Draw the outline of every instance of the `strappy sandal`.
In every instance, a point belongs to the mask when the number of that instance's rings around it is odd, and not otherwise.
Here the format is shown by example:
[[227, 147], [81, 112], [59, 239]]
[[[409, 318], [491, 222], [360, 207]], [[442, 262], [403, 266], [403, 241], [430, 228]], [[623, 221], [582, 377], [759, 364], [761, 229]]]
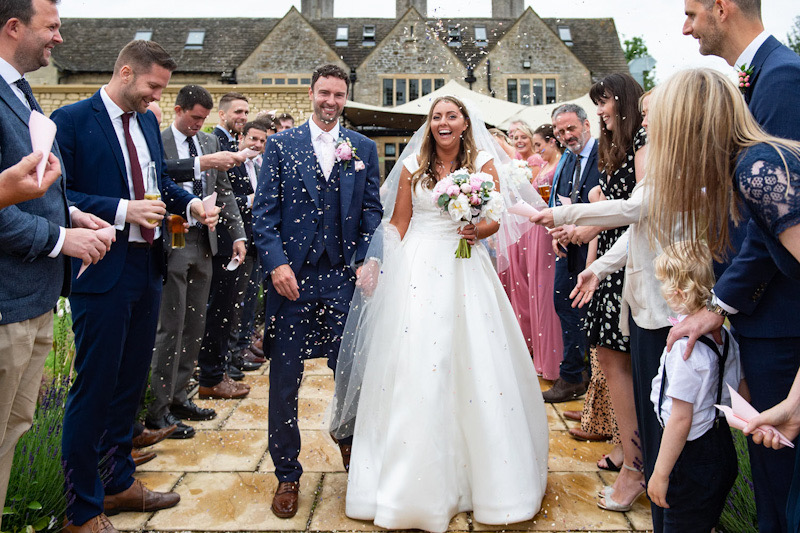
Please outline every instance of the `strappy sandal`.
[[604, 454], [601, 459], [602, 460], [604, 459], [606, 463], [606, 466], [601, 466], [598, 460], [597, 467], [604, 470], [615, 472], [619, 472], [621, 468], [621, 465], [616, 465], [610, 458], [610, 454]]
[[[630, 511], [633, 505], [640, 496], [645, 492], [645, 488], [638, 492], [628, 505], [624, 505], [617, 502], [613, 499], [614, 488], [607, 485], [598, 495], [603, 501], [598, 501], [597, 506], [605, 510], [617, 512], [626, 512]], [[623, 463], [622, 467], [628, 470], [641, 473], [641, 470], [627, 465]]]

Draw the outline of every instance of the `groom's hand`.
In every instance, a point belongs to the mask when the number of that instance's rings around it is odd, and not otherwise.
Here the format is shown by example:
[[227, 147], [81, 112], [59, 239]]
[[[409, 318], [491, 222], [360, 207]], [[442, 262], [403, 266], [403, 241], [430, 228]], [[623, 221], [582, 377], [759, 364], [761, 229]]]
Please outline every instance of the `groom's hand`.
[[288, 264], [284, 264], [274, 269], [271, 273], [271, 280], [278, 293], [282, 296], [292, 301], [296, 301], [299, 297], [299, 287], [294, 273]]

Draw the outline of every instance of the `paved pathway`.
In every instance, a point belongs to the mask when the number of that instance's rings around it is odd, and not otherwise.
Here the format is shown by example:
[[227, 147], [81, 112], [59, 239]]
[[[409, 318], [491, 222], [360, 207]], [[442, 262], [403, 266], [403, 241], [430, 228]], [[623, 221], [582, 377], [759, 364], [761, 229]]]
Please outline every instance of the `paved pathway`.
[[[198, 405], [216, 408], [219, 417], [211, 421], [192, 423], [198, 432], [192, 440], [165, 440], [153, 447], [159, 457], [140, 467], [137, 477], [153, 490], [175, 490], [181, 494], [181, 503], [174, 508], [154, 513], [124, 513], [111, 518], [113, 523], [120, 530], [213, 532], [220, 531], [282, 531], [301, 532], [366, 531], [382, 530], [371, 523], [348, 519], [343, 512], [346, 478], [338, 449], [326, 433], [323, 420], [333, 389], [332, 373], [321, 360], [308, 361], [300, 392], [299, 419], [303, 445], [300, 459], [305, 472], [302, 478], [299, 512], [294, 518], [286, 520], [275, 517], [270, 510], [271, 499], [277, 484], [272, 462], [267, 451], [267, 414], [268, 366], [245, 377], [252, 388], [250, 395], [243, 400], [197, 400]], [[651, 525], [648, 501], [642, 495], [630, 513], [604, 512], [596, 506], [596, 494], [604, 484], [610, 484], [616, 475], [598, 471], [594, 461], [612, 448], [610, 444], [579, 442], [569, 436], [567, 429], [579, 424], [562, 418], [563, 410], [580, 409], [581, 401], [547, 406], [550, 446], [548, 486], [540, 513], [530, 521], [504, 527], [488, 526], [474, 521], [470, 513], [462, 513], [451, 520], [450, 531], [644, 531]]]

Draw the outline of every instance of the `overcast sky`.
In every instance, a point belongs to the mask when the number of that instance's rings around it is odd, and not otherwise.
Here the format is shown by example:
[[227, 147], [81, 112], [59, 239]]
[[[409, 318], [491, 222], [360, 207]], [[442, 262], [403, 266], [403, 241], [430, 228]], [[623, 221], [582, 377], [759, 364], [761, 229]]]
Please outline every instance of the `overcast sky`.
[[[657, 61], [656, 71], [658, 80], [663, 80], [676, 70], [684, 67], [706, 65], [729, 71], [725, 62], [717, 58], [704, 58], [699, 55], [696, 40], [681, 34], [684, 0], [525, 0], [525, 5], [532, 7], [541, 17], [613, 17], [622, 40], [635, 36], [642, 36], [651, 54]], [[281, 17], [294, 5], [300, 10], [300, 0], [260, 0], [223, 5], [219, 0], [101, 0], [62, 0], [58, 7], [63, 17]], [[762, 0], [762, 14], [766, 29], [784, 43], [796, 17], [800, 14], [800, 0]], [[489, 17], [491, 10], [491, 0], [428, 0], [428, 17]], [[395, 0], [335, 0], [335, 17], [394, 17]]]

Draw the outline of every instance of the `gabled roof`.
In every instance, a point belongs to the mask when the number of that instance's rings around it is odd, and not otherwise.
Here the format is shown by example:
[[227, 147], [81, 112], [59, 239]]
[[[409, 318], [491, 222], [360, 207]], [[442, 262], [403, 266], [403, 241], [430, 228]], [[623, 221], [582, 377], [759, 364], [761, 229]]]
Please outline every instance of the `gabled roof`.
[[[176, 72], [197, 73], [232, 73], [236, 68], [257, 46], [280, 19], [275, 18], [155, 18], [63, 18], [61, 32], [65, 42], [53, 50], [53, 60], [61, 70], [76, 72], [111, 72], [117, 56], [122, 47], [133, 39], [138, 30], [153, 30], [152, 39], [164, 47], [179, 64]], [[186, 37], [190, 30], [205, 30], [205, 39], [202, 49], [194, 50], [185, 49]]]
[[[162, 45], [178, 62], [177, 73], [231, 73], [245, 60], [281, 19], [277, 18], [128, 18], [110, 19], [68, 18], [62, 20], [62, 32], [65, 42], [53, 50], [54, 63], [62, 70], [74, 72], [111, 72], [119, 50], [132, 39], [137, 30], [153, 30], [152, 39]], [[594, 81], [613, 72], [626, 72], [628, 68], [613, 19], [570, 19], [544, 18], [544, 22], [558, 35], [558, 25], [570, 26], [573, 40], [572, 52], [591, 71]], [[461, 28], [461, 47], [449, 47], [465, 66], [476, 65], [496, 44], [515, 23], [516, 19], [470, 18], [429, 19], [425, 20], [426, 29], [423, 36], [417, 29], [417, 39], [437, 38], [447, 43], [449, 39], [449, 27], [453, 25]], [[374, 25], [376, 46], [391, 32], [399, 20], [386, 18], [333, 18], [309, 22], [335, 52], [351, 67], [358, 67], [374, 47], [362, 46], [363, 26]], [[184, 48], [188, 31], [201, 29], [207, 32], [202, 50], [188, 50]], [[349, 25], [349, 38], [347, 47], [336, 47], [336, 32], [339, 25]], [[476, 45], [474, 29], [478, 25], [486, 26], [487, 44], [483, 48]]]

